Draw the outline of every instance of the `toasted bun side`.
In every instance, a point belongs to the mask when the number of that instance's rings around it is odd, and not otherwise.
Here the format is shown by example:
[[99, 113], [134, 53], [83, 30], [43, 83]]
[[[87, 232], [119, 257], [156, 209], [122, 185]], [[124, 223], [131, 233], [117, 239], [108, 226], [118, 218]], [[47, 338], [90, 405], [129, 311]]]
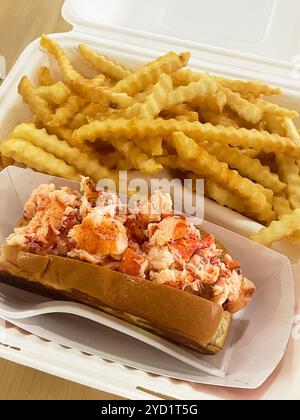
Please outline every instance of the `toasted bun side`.
[[146, 280], [135, 278], [94, 265], [76, 260], [54, 256], [38, 256], [21, 251], [18, 247], [4, 245], [2, 249], [3, 253], [0, 265], [0, 281], [21, 288], [59, 300], [66, 300], [79, 302], [104, 311], [138, 326], [203, 353], [215, 354], [223, 348], [231, 321], [231, 315], [223, 310], [221, 306], [202, 298], [170, 287], [158, 285]]

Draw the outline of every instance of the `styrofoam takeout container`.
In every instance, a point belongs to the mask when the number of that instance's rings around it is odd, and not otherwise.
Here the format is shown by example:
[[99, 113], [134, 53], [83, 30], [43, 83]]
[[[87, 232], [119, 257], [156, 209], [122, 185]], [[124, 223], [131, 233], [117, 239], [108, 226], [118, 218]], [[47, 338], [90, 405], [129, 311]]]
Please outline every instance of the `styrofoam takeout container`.
[[[75, 26], [70, 33], [52, 35], [58, 42], [65, 47], [80, 71], [88, 76], [92, 74], [88, 66], [81, 62], [75, 48], [79, 42], [84, 42], [132, 69], [171, 49], [177, 51], [188, 50], [192, 52], [191, 68], [200, 71], [207, 71], [228, 77], [263, 81], [283, 88], [284, 94], [279, 100], [283, 105], [300, 110], [299, 49], [298, 25], [297, 20], [300, 4], [295, 0], [281, 0], [247, 1], [242, 8], [240, 0], [232, 0], [226, 3], [221, 1], [187, 0], [183, 3], [179, 0], [154, 0], [149, 3], [133, 0], [126, 1], [114, 0], [107, 2], [103, 0], [67, 0], [64, 5], [63, 17]], [[7, 345], [18, 342], [24, 350], [16, 354], [10, 347], [0, 348], [0, 355], [86, 384], [127, 396], [139, 398], [141, 393], [135, 390], [137, 378], [148, 385], [142, 387], [164, 394], [181, 398], [216, 398], [221, 396], [221, 391], [198, 388], [167, 382], [157, 377], [151, 378], [137, 371], [126, 374], [126, 385], [121, 381], [118, 387], [114, 380], [115, 376], [94, 382], [89, 380], [82, 366], [77, 364], [72, 372], [59, 369], [54, 360], [51, 365], [42, 360], [39, 364], [31, 355], [32, 347], [29, 339], [22, 341], [21, 336], [18, 332], [3, 328], [6, 333]], [[1, 87], [0, 94], [0, 139], [5, 138], [11, 129], [30, 115], [17, 93], [17, 84], [25, 73], [35, 81], [37, 77], [37, 69], [42, 65], [48, 65], [58, 74], [55, 62], [41, 51], [37, 40], [30, 44], [21, 55]], [[206, 219], [246, 236], [257, 231], [261, 226], [206, 199]], [[281, 243], [278, 248], [296, 261], [300, 253], [298, 248], [294, 249]], [[300, 373], [297, 369], [294, 355], [290, 354], [289, 363], [293, 365], [295, 388], [299, 389]], [[125, 370], [116, 364], [112, 370], [118, 369], [124, 374]], [[270, 395], [275, 396], [271, 389], [277, 389], [271, 382]], [[296, 289], [297, 305], [300, 294]], [[298, 269], [294, 266], [294, 272], [298, 275]], [[282, 378], [280, 386], [285, 386]], [[74, 357], [69, 366], [76, 361]], [[200, 40], [207, 44], [199, 44]], [[60, 349], [62, 355], [65, 350]]]

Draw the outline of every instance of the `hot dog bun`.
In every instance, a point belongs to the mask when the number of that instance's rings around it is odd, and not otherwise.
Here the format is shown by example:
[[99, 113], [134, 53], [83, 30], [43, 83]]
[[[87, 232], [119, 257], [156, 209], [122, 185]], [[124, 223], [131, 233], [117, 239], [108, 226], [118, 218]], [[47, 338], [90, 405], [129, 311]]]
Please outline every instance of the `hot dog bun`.
[[195, 295], [163, 285], [159, 285], [147, 280], [133, 277], [98, 266], [73, 259], [55, 256], [40, 256], [24, 252], [19, 247], [8, 245], [3, 245], [0, 263], [0, 281], [4, 283], [58, 300], [67, 300], [82, 303], [106, 312], [175, 342], [183, 345], [205, 354], [215, 354], [223, 348], [231, 321], [231, 314], [225, 311], [222, 306]]

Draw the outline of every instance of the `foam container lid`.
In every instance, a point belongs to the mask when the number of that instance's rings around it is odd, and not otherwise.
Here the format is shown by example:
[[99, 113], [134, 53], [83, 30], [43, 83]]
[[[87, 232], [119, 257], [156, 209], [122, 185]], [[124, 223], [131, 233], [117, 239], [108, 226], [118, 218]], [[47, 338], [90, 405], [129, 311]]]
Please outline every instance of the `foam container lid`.
[[66, 0], [63, 9], [63, 15], [65, 19], [74, 25], [75, 30], [85, 31], [112, 30], [116, 33], [122, 31], [124, 35], [134, 31], [137, 36], [142, 38], [162, 36], [187, 41], [191, 43], [199, 43], [234, 51], [239, 51], [240, 54], [251, 53], [261, 57], [276, 59], [282, 61], [291, 62], [294, 56], [300, 52], [299, 29], [298, 18], [300, 11], [300, 3], [296, 0], [227, 0], [226, 2], [218, 0], [184, 0], [153, 0], [149, 2], [142, 2], [138, 0], [112, 0], [108, 2], [104, 0]]

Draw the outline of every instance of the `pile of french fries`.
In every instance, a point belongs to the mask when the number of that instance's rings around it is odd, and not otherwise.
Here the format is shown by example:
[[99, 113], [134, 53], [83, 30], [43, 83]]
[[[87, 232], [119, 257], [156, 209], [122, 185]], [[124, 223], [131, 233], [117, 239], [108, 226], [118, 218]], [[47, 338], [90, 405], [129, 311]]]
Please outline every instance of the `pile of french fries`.
[[279, 89], [274, 89], [260, 82], [233, 80], [218, 77], [205, 73], [196, 73], [187, 68], [190, 56], [187, 52], [180, 54], [171, 52], [147, 64], [136, 71], [131, 71], [84, 45], [79, 45], [79, 51], [82, 57], [95, 71], [95, 77], [88, 79], [76, 71], [63, 48], [48, 36], [42, 36], [40, 45], [56, 60], [62, 75], [62, 81], [56, 81], [47, 67], [39, 69], [39, 86], [35, 86], [27, 76], [23, 77], [19, 85], [19, 93], [33, 114], [31, 120], [18, 125], [1, 144], [0, 148], [3, 164], [19, 163], [38, 171], [78, 181], [81, 175], [89, 176], [95, 181], [105, 178], [117, 179], [118, 170], [137, 170], [147, 174], [154, 175], [167, 168], [179, 171], [183, 177], [193, 179], [202, 178], [206, 180], [206, 196], [227, 207], [264, 224], [265, 228], [252, 238], [266, 246], [286, 236], [300, 241], [300, 135], [293, 121], [299, 116], [297, 112], [276, 105], [265, 98], [282, 93]]

